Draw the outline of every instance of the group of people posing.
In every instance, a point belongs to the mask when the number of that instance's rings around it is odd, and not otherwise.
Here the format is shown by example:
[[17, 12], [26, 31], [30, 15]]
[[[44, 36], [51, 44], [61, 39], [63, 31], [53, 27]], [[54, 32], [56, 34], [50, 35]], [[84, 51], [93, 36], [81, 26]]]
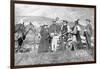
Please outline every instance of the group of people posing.
[[[38, 53], [52, 51], [50, 52], [54, 52], [61, 49], [61, 50], [65, 50], [67, 48], [70, 50], [74, 51], [76, 49], [81, 49], [85, 46], [84, 45], [82, 42], [81, 33], [79, 33], [83, 30], [84, 32], [83, 36], [85, 37], [86, 43], [87, 48], [90, 49], [91, 47], [91, 42], [92, 32], [93, 32], [91, 24], [90, 25], [91, 21], [88, 19], [86, 19], [87, 25], [85, 28], [85, 29], [82, 29], [79, 23], [80, 18], [79, 20], [78, 18], [75, 22], [74, 20], [74, 26], [72, 27], [70, 27], [69, 22], [66, 20], [61, 20], [63, 21], [61, 25], [60, 25], [56, 22], [60, 20], [57, 19], [57, 17], [55, 21], [53, 21], [52, 25], [48, 26], [49, 25], [43, 25], [42, 24], [41, 29], [39, 33], [40, 35], [39, 40], [40, 38], [38, 49]], [[18, 38], [18, 46], [17, 51], [21, 49], [24, 39], [25, 40], [27, 33], [28, 35], [29, 30], [25, 33], [26, 34], [22, 33], [22, 36]]]
[[[65, 20], [63, 20], [63, 24], [60, 26], [55, 26], [53, 25], [57, 25], [57, 19], [55, 22], [54, 20], [52, 25], [48, 27], [48, 25], [43, 25], [41, 28], [40, 34], [41, 36], [39, 45], [38, 50], [38, 52], [46, 52], [51, 51], [53, 52], [61, 49], [62, 50], [66, 50], [66, 48], [67, 48], [73, 51], [76, 49], [83, 49], [84, 45], [82, 42], [81, 33], [79, 33], [83, 30], [84, 31], [83, 37], [84, 36], [86, 41], [86, 45], [89, 50], [91, 47], [91, 40], [92, 34], [93, 30], [92, 32], [92, 27], [90, 23], [91, 21], [88, 19], [86, 19], [87, 25], [84, 30], [81, 28], [80, 24], [79, 23], [79, 19], [78, 19], [73, 23], [75, 23], [73, 27], [70, 27], [69, 22]], [[58, 28], [54, 28], [56, 27], [60, 27], [60, 29]], [[52, 31], [50, 30], [53, 29]]]

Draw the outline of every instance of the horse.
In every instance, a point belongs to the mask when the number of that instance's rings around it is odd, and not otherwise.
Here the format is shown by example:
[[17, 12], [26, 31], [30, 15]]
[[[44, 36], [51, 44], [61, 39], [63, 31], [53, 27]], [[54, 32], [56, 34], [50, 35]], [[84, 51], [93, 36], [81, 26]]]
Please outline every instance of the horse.
[[24, 25], [24, 22], [23, 24], [19, 24], [15, 26], [15, 27], [19, 26], [17, 27], [19, 28], [15, 29], [15, 34], [18, 34], [14, 37], [16, 37], [16, 40], [15, 40], [18, 44], [18, 48], [17, 46], [16, 50], [17, 48], [16, 53], [18, 50], [19, 52], [22, 47], [24, 40], [26, 40], [26, 37], [30, 30], [34, 31], [33, 30], [33, 26], [34, 27], [31, 23], [27, 26]]

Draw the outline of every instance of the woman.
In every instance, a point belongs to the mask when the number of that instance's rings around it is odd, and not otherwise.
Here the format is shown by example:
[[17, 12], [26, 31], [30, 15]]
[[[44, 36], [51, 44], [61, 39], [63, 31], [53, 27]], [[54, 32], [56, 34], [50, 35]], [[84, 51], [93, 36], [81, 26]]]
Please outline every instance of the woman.
[[45, 25], [41, 27], [41, 29], [40, 33], [41, 37], [38, 50], [38, 53], [44, 52], [48, 52], [49, 50], [49, 48], [50, 44], [48, 39], [49, 33], [48, 35], [48, 30], [47, 25], [46, 27]]

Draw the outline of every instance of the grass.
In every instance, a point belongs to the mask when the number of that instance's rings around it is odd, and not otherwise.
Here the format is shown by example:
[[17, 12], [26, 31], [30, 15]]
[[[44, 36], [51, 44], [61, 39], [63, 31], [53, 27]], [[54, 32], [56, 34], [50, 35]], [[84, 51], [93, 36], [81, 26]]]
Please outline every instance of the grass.
[[90, 50], [84, 49], [72, 51], [68, 50], [63, 51], [49, 52], [37, 53], [37, 49], [34, 49], [34, 46], [31, 47], [33, 47], [31, 51], [30, 52], [22, 53], [16, 53], [15, 56], [15, 65], [28, 65], [43, 64], [49, 64], [58, 63], [62, 63], [69, 62], [67, 63], [74, 62], [80, 62], [89, 61], [93, 61], [94, 59], [93, 60], [94, 53], [93, 55], [93, 50]]

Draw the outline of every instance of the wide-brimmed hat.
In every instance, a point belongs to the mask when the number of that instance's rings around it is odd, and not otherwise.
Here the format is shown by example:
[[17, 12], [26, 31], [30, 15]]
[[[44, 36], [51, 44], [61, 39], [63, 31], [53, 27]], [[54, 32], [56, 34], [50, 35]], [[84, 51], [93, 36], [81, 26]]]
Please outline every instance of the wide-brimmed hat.
[[63, 22], [68, 23], [68, 21], [67, 20], [63, 20]]
[[85, 19], [86, 21], [91, 22], [91, 20], [89, 19]]
[[75, 22], [75, 24], [79, 24], [79, 20], [81, 19], [77, 19]]

